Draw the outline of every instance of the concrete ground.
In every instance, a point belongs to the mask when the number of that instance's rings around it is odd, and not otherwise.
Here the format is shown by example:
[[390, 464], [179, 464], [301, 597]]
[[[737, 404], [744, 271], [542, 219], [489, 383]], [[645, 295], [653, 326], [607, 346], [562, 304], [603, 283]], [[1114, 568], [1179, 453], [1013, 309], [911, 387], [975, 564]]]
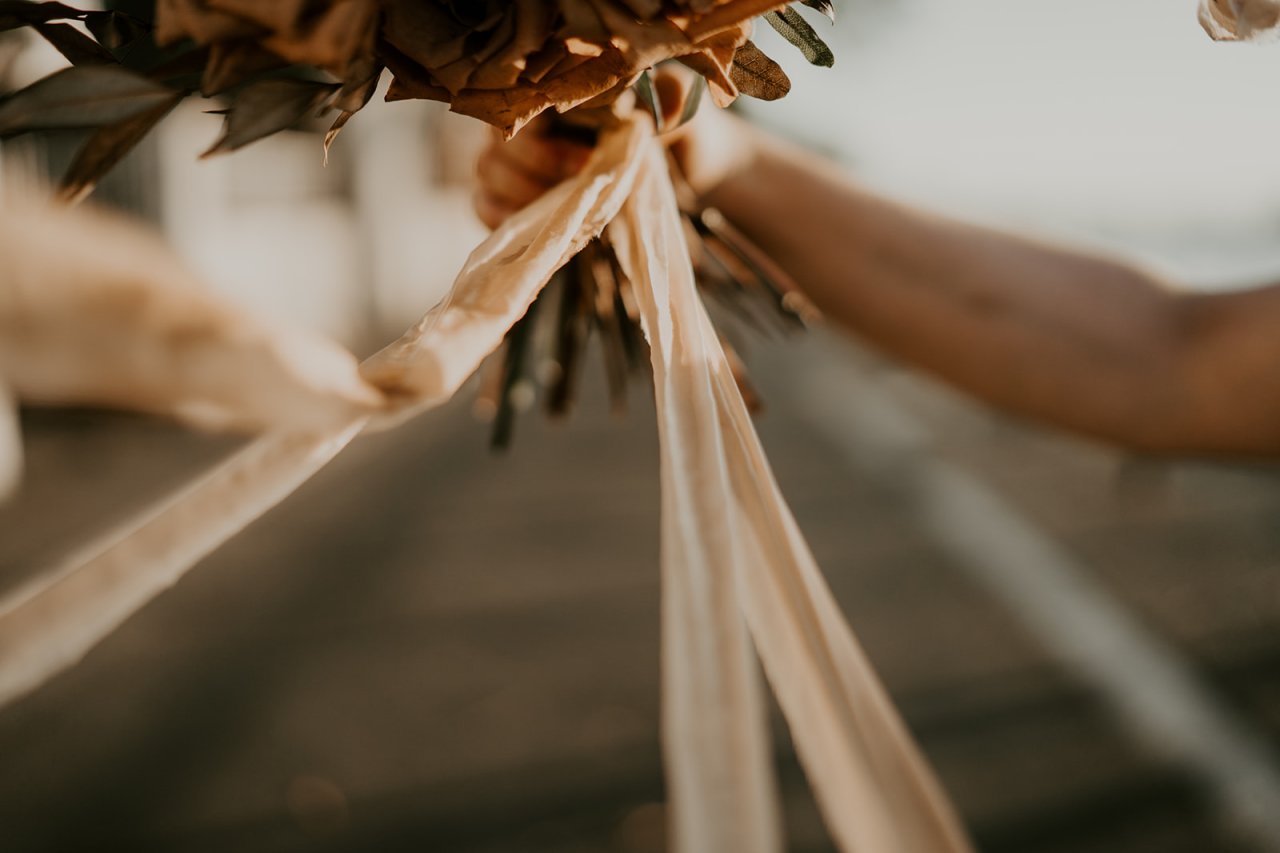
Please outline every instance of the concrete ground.
[[[510, 453], [494, 457], [465, 397], [394, 432], [363, 439], [300, 492], [203, 563], [67, 673], [0, 714], [0, 851], [48, 851], [617, 851], [663, 850], [663, 793], [658, 742], [657, 446], [648, 394], [637, 385], [629, 418], [611, 419], [596, 380], [567, 424], [525, 415]], [[983, 849], [992, 853], [1233, 853], [1278, 849], [1280, 714], [1280, 477], [1273, 468], [1145, 463], [1017, 425], [821, 337], [755, 349], [749, 361], [771, 408], [757, 423], [784, 489], [849, 619]], [[26, 420], [30, 465], [24, 493], [0, 512], [0, 588], [6, 589], [182, 483], [234, 446], [142, 419], [97, 413], [29, 412]], [[777, 739], [792, 851], [831, 850], [780, 723]]]

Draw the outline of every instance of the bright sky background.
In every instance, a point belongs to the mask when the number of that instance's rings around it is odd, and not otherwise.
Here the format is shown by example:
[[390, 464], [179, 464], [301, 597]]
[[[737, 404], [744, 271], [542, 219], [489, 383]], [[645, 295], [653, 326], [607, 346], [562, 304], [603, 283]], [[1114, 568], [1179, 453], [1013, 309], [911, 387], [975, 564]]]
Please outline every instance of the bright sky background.
[[785, 100], [753, 107], [758, 118], [839, 151], [861, 178], [902, 197], [995, 223], [1016, 223], [1043, 233], [1120, 248], [1157, 263], [1179, 277], [1209, 285], [1280, 278], [1280, 44], [1214, 44], [1198, 26], [1194, 0], [835, 0], [840, 12], [834, 29], [813, 14], [818, 30], [830, 36], [837, 58], [834, 70], [808, 68], [795, 50], [762, 27], [757, 39], [793, 76], [794, 90]]

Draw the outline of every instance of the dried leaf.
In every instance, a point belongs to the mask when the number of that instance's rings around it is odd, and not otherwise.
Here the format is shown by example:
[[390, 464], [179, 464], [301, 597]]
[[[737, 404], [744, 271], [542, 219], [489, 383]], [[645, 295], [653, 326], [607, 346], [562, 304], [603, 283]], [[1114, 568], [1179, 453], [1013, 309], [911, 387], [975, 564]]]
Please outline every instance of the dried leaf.
[[662, 0], [620, 0], [624, 5], [631, 10], [638, 19], [645, 20], [655, 16], [662, 10]]
[[304, 31], [304, 18], [313, 18], [326, 7], [334, 7], [350, 0], [322, 3], [315, 0], [271, 0], [267, 2], [260, 0], [202, 0], [203, 4], [214, 10], [236, 16], [271, 31], [299, 35]]
[[62, 182], [59, 195], [69, 202], [77, 202], [89, 194], [101, 178], [131, 150], [165, 117], [185, 98], [185, 93], [174, 93], [169, 100], [149, 110], [117, 124], [104, 126], [93, 133], [78, 152]]
[[732, 104], [739, 94], [730, 76], [732, 66], [737, 49], [749, 40], [752, 29], [751, 21], [744, 21], [701, 42], [697, 51], [679, 58], [680, 62], [696, 71], [705, 82], [717, 106], [725, 108]]
[[215, 96], [253, 79], [266, 72], [284, 67], [287, 63], [275, 54], [250, 41], [218, 42], [208, 46], [207, 61], [200, 81], [200, 93], [206, 97]]
[[495, 27], [487, 32], [474, 31], [468, 40], [471, 48], [458, 60], [435, 70], [434, 76], [444, 85], [455, 93], [465, 88], [482, 89], [500, 89], [515, 85], [523, 69], [522, 58], [541, 47], [546, 31], [545, 25], [538, 26], [532, 41], [526, 42], [528, 17], [521, 12], [531, 5], [536, 15], [545, 18], [549, 10], [538, 0], [518, 0], [510, 5], [510, 13], [500, 16]]
[[825, 67], [832, 67], [834, 63], [834, 54], [803, 17], [790, 6], [780, 10], [765, 14], [764, 19], [785, 39], [800, 50], [806, 60], [815, 65]]
[[360, 111], [370, 101], [378, 86], [385, 67], [380, 61], [370, 59], [370, 64], [352, 68], [334, 99], [333, 106], [342, 111], [353, 113]]
[[736, 0], [736, 2], [721, 3], [706, 13], [690, 21], [684, 29], [691, 40], [699, 43], [727, 30], [737, 27], [743, 22], [785, 6], [785, 0]]
[[826, 17], [831, 23], [835, 24], [835, 8], [831, 0], [800, 0], [804, 5], [818, 11]]
[[417, 81], [410, 78], [397, 76], [392, 79], [385, 96], [387, 102], [418, 99], [439, 101], [449, 103], [451, 96], [447, 89], [438, 86], [424, 85]]
[[[192, 81], [192, 79], [199, 80], [204, 73], [212, 52], [209, 47], [205, 46], [186, 51], [162, 62], [147, 72], [149, 78], [160, 81], [178, 88], [195, 88], [184, 84]], [[179, 81], [185, 85], [179, 86]]]
[[237, 93], [225, 118], [222, 136], [202, 157], [206, 157], [238, 149], [272, 134], [292, 127], [312, 112], [337, 89], [338, 85], [313, 81], [282, 78], [262, 80], [250, 84]]
[[[610, 106], [648, 67], [667, 59], [694, 56], [689, 64], [712, 76], [718, 102], [726, 103], [737, 95], [727, 74], [735, 50], [746, 38], [752, 16], [783, 5], [775, 0], [523, 0], [473, 0], [467, 3], [412, 0], [346, 0], [324, 4], [310, 0], [284, 0], [270, 5], [252, 0], [160, 0], [159, 21], [162, 39], [186, 36], [204, 44], [245, 38], [290, 61], [326, 68], [344, 81], [338, 108], [355, 112], [354, 101], [367, 77], [359, 71], [384, 62], [394, 75], [387, 99], [424, 98], [447, 101], [455, 112], [480, 118], [511, 136], [542, 111]], [[232, 26], [234, 22], [257, 29], [246, 37]]]
[[602, 46], [610, 43], [610, 35], [592, 6], [582, 0], [556, 0], [561, 14], [562, 24], [556, 35], [561, 39], [574, 39], [588, 43]]
[[325, 166], [328, 165], [330, 150], [334, 142], [344, 127], [356, 113], [349, 111], [342, 111], [325, 134], [323, 142], [323, 161]]
[[688, 64], [707, 76], [718, 104], [727, 104], [738, 94], [728, 74], [735, 50], [748, 36], [751, 19], [784, 4], [775, 0], [434, 0], [277, 0], [156, 0], [156, 41], [162, 45], [185, 39], [217, 48], [209, 54], [203, 89], [214, 92], [246, 80], [262, 80], [261, 69], [241, 57], [249, 45], [292, 63], [329, 71], [343, 83], [335, 107], [355, 113], [375, 87], [378, 71], [384, 63], [394, 75], [387, 99], [422, 98], [446, 101], [455, 112], [476, 117], [501, 129], [508, 138], [543, 111], [611, 108], [643, 71], [664, 60], [688, 58]]
[[419, 0], [385, 0], [382, 36], [386, 42], [423, 69], [433, 71], [462, 59], [469, 52], [465, 43], [469, 28], [453, 18], [444, 7], [435, 3], [424, 3]]
[[426, 70], [415, 61], [388, 44], [380, 44], [378, 50], [379, 58], [385, 63], [393, 78], [385, 97], [387, 101], [414, 99], [425, 99], [448, 102], [451, 96], [447, 89], [437, 84]]
[[84, 21], [88, 29], [101, 45], [112, 51], [119, 51], [128, 48], [150, 33], [151, 26], [139, 18], [117, 10], [100, 12], [91, 12], [85, 15]]
[[481, 119], [501, 129], [507, 138], [511, 137], [530, 121], [553, 106], [554, 101], [534, 87], [521, 85], [508, 90], [466, 90], [454, 97], [450, 103], [451, 111]]
[[753, 43], [748, 41], [736, 52], [730, 74], [733, 82], [740, 92], [754, 98], [769, 101], [784, 97], [790, 91], [791, 82], [781, 67], [766, 55]]
[[38, 23], [32, 27], [73, 65], [114, 65], [118, 62], [112, 53], [96, 41], [69, 24], [63, 23]]
[[84, 14], [82, 11], [58, 2], [31, 3], [26, 0], [0, 0], [0, 32], [34, 24], [53, 20], [78, 18]]
[[266, 34], [260, 26], [237, 16], [209, 8], [203, 0], [155, 0], [155, 38], [158, 45], [165, 46], [189, 38], [201, 46], [220, 41], [230, 41], [259, 38]]
[[0, 104], [0, 137], [37, 130], [96, 127], [120, 122], [165, 103], [174, 95], [173, 90], [140, 75], [117, 66], [73, 66], [48, 76], [19, 91]]
[[[361, 59], [371, 62], [375, 33], [374, 26], [377, 20], [377, 5], [369, 0], [344, 0], [329, 4], [329, 8], [316, 12], [314, 3], [308, 3], [308, 14], [299, 16], [294, 31], [279, 31], [262, 42], [265, 47], [292, 62], [314, 66], [331, 72], [339, 77], [345, 77], [350, 64]], [[256, 0], [244, 0], [256, 8], [266, 9], [274, 5]]]

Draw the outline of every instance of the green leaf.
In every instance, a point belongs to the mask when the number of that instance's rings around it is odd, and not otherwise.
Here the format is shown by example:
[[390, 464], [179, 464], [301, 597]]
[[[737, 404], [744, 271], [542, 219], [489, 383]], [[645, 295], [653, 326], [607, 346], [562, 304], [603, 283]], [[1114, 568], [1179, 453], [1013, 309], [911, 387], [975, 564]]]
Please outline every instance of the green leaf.
[[184, 99], [186, 93], [174, 93], [169, 99], [148, 110], [122, 122], [100, 128], [90, 136], [78, 153], [63, 179], [60, 194], [65, 200], [75, 202], [87, 195], [104, 175], [111, 169]]
[[804, 5], [818, 11], [826, 17], [834, 24], [835, 22], [835, 9], [831, 0], [800, 0]]
[[706, 89], [706, 79], [699, 74], [693, 80], [692, 87], [688, 93], [680, 116], [675, 127], [682, 127], [696, 116], [701, 104], [702, 97]]
[[334, 84], [299, 79], [273, 78], [250, 83], [235, 95], [225, 119], [222, 136], [202, 157], [235, 150], [275, 133], [292, 127], [326, 101], [338, 87]]
[[664, 128], [664, 122], [662, 106], [657, 90], [654, 85], [649, 71], [645, 70], [639, 77], [634, 85], [637, 95], [642, 103], [648, 108], [652, 116], [657, 132], [661, 133]]
[[807, 61], [812, 64], [824, 67], [832, 67], [834, 63], [834, 53], [797, 11], [789, 6], [779, 11], [765, 13], [764, 18], [781, 36], [799, 49]]
[[175, 94], [173, 90], [118, 66], [88, 65], [63, 69], [15, 93], [0, 104], [0, 137], [38, 130], [69, 128], [99, 127], [123, 121], [169, 100]]
[[73, 65], [117, 65], [117, 60], [111, 52], [94, 40], [70, 24], [62, 23], [35, 23], [33, 28]]
[[790, 91], [791, 82], [781, 67], [761, 51], [754, 43], [748, 41], [735, 51], [733, 63], [730, 70], [730, 78], [741, 93], [763, 100], [776, 100], [783, 97]]

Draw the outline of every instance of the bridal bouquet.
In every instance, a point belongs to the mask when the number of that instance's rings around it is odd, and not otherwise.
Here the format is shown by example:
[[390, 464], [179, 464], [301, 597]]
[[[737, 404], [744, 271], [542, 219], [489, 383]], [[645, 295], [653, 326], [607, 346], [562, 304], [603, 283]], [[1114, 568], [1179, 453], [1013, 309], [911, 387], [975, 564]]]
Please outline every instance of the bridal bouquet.
[[[337, 113], [326, 146], [353, 114], [368, 104], [385, 70], [391, 74], [387, 100], [420, 98], [447, 102], [453, 111], [483, 120], [510, 136], [547, 109], [562, 114], [611, 107], [652, 65], [676, 58], [702, 75], [718, 105], [727, 106], [740, 92], [767, 99], [781, 97], [791, 87], [783, 70], [749, 41], [755, 16], [762, 16], [815, 63], [831, 65], [833, 54], [801, 14], [777, 0], [262, 0], [157, 0], [153, 22], [115, 11], [82, 12], [61, 3], [0, 1], [0, 31], [29, 25], [55, 46], [73, 65], [10, 97], [0, 111], [0, 136], [40, 129], [74, 127], [96, 129], [67, 178], [67, 188], [76, 193], [89, 186], [186, 94], [228, 95], [225, 132], [208, 153], [231, 150], [287, 128], [317, 110]], [[830, 0], [802, 0], [833, 17]]]
[[[686, 853], [761, 853], [782, 847], [758, 654], [837, 844], [860, 853], [943, 853], [969, 847], [948, 804], [850, 632], [777, 488], [726, 353], [705, 309], [694, 273], [702, 254], [719, 257], [729, 276], [776, 298], [780, 293], [769, 263], [715, 220], [684, 205], [655, 130], [662, 114], [645, 74], [657, 62], [676, 60], [694, 69], [718, 106], [742, 94], [775, 99], [791, 84], [750, 39], [757, 17], [778, 29], [811, 63], [831, 64], [831, 52], [798, 11], [777, 0], [157, 0], [153, 20], [112, 11], [81, 11], [61, 3], [0, 2], [0, 30], [30, 27], [73, 64], [0, 101], [0, 135], [71, 126], [91, 131], [63, 184], [66, 198], [80, 197], [183, 98], [195, 92], [226, 97], [225, 127], [208, 154], [230, 151], [293, 125], [319, 111], [335, 113], [325, 144], [369, 101], [385, 75], [388, 99], [430, 98], [498, 127], [504, 135], [549, 110], [588, 130], [598, 142], [587, 166], [500, 227], [472, 253], [448, 296], [417, 324], [359, 368], [317, 345], [334, 379], [298, 382], [314, 406], [305, 422], [270, 430], [211, 474], [119, 534], [0, 601], [0, 702], [9, 702], [69, 665], [204, 556], [295, 489], [364, 430], [389, 426], [448, 399], [532, 311], [540, 292], [571, 262], [591, 268], [591, 298], [578, 299], [604, 328], [609, 318], [635, 322], [648, 343], [662, 452], [663, 735], [675, 849]], [[185, 291], [176, 308], [154, 270], [118, 302], [135, 307], [117, 314], [140, 335], [167, 323], [150, 357], [123, 359], [107, 372], [127, 374], [149, 364], [170, 380], [193, 328], [211, 353], [241, 352], [234, 321]], [[176, 399], [192, 392], [179, 381], [154, 383], [149, 397], [132, 381], [117, 381], [115, 393], [71, 384], [44, 399], [144, 406], [183, 415], [235, 409], [245, 399]], [[0, 276], [0, 330], [36, 324], [30, 298], [6, 301]], [[251, 365], [294, 363], [282, 347], [260, 346], [255, 360], [208, 361], [228, 374]], [[28, 384], [8, 382], [26, 397], [42, 386], [36, 360]], [[804, 1], [830, 15], [829, 0]]]

